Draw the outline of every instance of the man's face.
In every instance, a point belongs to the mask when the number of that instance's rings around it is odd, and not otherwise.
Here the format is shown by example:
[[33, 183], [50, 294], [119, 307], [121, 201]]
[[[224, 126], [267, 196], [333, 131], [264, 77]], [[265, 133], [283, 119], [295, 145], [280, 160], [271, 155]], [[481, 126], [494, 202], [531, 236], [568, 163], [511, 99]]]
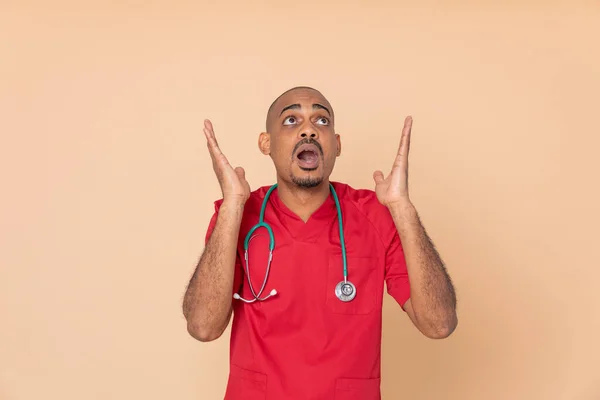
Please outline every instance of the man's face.
[[319, 92], [309, 89], [295, 89], [285, 94], [275, 102], [267, 118], [267, 132], [260, 135], [259, 146], [262, 152], [271, 156], [280, 179], [293, 183], [301, 187], [308, 188], [317, 186], [330, 176], [334, 166], [336, 158], [340, 154], [341, 148], [339, 135], [335, 134], [333, 110], [330, 104]]

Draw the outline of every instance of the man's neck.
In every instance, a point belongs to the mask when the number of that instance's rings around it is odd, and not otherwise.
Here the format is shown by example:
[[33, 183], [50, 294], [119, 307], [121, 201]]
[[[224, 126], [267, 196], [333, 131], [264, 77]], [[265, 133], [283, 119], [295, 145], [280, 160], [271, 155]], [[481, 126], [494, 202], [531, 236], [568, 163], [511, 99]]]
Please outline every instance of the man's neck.
[[325, 180], [318, 186], [311, 188], [302, 188], [292, 183], [282, 182], [278, 182], [278, 196], [285, 206], [305, 222], [309, 219], [312, 214], [324, 203], [330, 194], [329, 181]]

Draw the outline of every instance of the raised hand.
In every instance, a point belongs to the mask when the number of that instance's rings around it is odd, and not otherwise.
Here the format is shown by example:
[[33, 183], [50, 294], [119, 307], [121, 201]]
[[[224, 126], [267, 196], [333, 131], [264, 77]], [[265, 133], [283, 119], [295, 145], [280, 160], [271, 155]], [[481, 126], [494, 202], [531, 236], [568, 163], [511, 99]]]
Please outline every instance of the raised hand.
[[397, 155], [393, 164], [390, 174], [384, 179], [383, 173], [379, 170], [374, 172], [373, 177], [376, 185], [375, 190], [378, 199], [383, 205], [388, 206], [398, 203], [405, 202], [410, 202], [408, 191], [408, 156], [410, 144], [410, 139], [412, 124], [412, 117], [408, 116], [405, 120]]
[[204, 122], [204, 128], [203, 130], [207, 140], [207, 144], [212, 161], [213, 167], [222, 191], [224, 202], [236, 202], [243, 205], [250, 196], [250, 187], [245, 177], [245, 172], [243, 168], [239, 167], [233, 168], [230, 164], [225, 156], [220, 149], [216, 139], [211, 121], [207, 119]]

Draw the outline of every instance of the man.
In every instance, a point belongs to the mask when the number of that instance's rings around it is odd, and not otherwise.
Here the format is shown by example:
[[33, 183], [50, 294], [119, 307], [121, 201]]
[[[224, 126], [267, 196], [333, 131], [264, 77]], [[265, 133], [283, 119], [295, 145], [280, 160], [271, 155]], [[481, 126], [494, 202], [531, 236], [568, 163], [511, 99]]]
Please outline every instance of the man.
[[204, 132], [223, 198], [215, 202], [215, 211], [208, 228], [205, 248], [185, 294], [183, 309], [190, 335], [201, 341], [211, 341], [221, 337], [232, 316], [230, 371], [225, 400], [286, 399], [380, 399], [380, 353], [384, 283], [388, 293], [399, 303], [419, 331], [430, 338], [447, 338], [457, 326], [456, 301], [453, 285], [439, 256], [424, 229], [409, 195], [407, 174], [412, 118], [406, 117], [397, 156], [387, 178], [380, 170], [374, 173], [375, 190], [355, 189], [346, 184], [328, 181], [336, 160], [341, 152], [341, 140], [334, 128], [334, 111], [327, 99], [316, 89], [296, 86], [275, 99], [267, 114], [266, 131], [259, 135], [259, 150], [274, 161], [277, 187], [264, 187], [251, 191], [242, 168], [233, 168], [219, 148], [211, 122], [206, 119]]

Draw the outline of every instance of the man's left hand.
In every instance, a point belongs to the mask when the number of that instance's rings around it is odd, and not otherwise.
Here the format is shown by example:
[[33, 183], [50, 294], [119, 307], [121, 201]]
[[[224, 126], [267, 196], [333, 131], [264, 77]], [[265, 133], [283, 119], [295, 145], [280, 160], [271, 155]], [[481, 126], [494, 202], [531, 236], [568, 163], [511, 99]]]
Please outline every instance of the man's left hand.
[[382, 172], [378, 170], [374, 172], [373, 177], [376, 185], [375, 190], [378, 200], [384, 205], [389, 207], [395, 204], [410, 203], [408, 191], [408, 156], [410, 144], [410, 139], [412, 124], [412, 117], [408, 116], [405, 120], [403, 129], [397, 154], [390, 173], [385, 179]]

